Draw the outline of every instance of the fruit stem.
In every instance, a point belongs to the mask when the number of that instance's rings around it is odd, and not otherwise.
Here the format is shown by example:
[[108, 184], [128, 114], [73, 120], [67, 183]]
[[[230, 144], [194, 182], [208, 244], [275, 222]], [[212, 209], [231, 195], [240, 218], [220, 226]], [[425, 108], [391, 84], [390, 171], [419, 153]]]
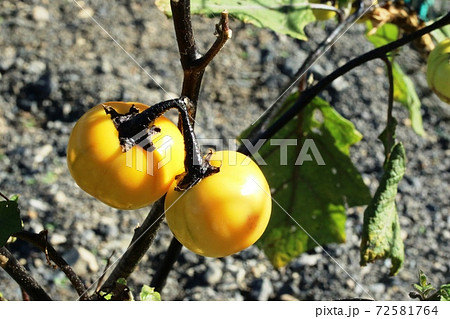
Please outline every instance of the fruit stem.
[[185, 158], [184, 163], [186, 172], [177, 177], [178, 179], [177, 190], [181, 191], [188, 189], [205, 177], [217, 172], [219, 168], [210, 165], [207, 158], [203, 159], [199, 145], [192, 125], [189, 119], [190, 115], [188, 111], [192, 109], [192, 103], [188, 97], [180, 97], [180, 98], [163, 101], [152, 106], [140, 113], [133, 105], [127, 113], [123, 114], [118, 113], [115, 109], [110, 106], [104, 105], [105, 112], [110, 115], [119, 134], [119, 141], [124, 152], [128, 151], [134, 146], [143, 138], [146, 138], [150, 149], [152, 145], [151, 136], [160, 129], [152, 125], [157, 118], [170, 109], [176, 109], [179, 113], [181, 121], [181, 131], [184, 137], [185, 151]]

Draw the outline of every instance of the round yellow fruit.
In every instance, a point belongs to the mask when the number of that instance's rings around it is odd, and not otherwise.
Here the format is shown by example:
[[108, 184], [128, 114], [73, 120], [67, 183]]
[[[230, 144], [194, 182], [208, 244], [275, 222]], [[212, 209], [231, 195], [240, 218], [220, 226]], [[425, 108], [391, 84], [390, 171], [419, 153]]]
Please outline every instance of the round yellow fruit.
[[128, 112], [132, 104], [141, 112], [150, 106], [135, 102], [107, 102], [96, 106], [87, 111], [76, 123], [70, 135], [67, 150], [67, 162], [70, 173], [81, 189], [108, 205], [120, 209], [137, 209], [151, 204], [165, 194], [177, 175], [184, 172], [184, 145], [183, 138], [176, 125], [163, 116], [157, 118], [153, 124], [160, 128], [160, 132], [152, 136], [152, 141], [154, 148], [146, 149], [146, 145], [136, 145], [126, 152], [122, 152], [118, 137], [118, 132], [109, 115], [105, 113], [103, 105], [111, 106], [119, 113], [123, 114]]
[[450, 104], [450, 37], [440, 42], [431, 52], [428, 58], [427, 63], [427, 81], [429, 86], [441, 100], [449, 104]]
[[211, 257], [223, 257], [240, 251], [255, 243], [263, 233], [266, 228], [270, 218], [272, 206], [269, 186], [262, 172], [255, 162], [241, 153], [230, 151], [222, 151], [211, 154], [210, 164], [220, 168], [219, 172], [205, 178], [191, 188], [186, 191], [175, 191], [176, 182], [170, 187], [165, 200], [166, 217], [169, 227], [177, 239], [190, 250], [200, 255]]

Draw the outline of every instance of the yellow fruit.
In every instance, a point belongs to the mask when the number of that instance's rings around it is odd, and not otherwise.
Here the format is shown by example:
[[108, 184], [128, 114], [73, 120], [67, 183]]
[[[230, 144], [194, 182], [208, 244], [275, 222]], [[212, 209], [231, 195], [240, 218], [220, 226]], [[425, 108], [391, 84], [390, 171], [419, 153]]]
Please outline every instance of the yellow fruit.
[[450, 104], [450, 38], [449, 38], [442, 41], [433, 49], [428, 58], [427, 63], [427, 81], [429, 86], [441, 100], [449, 104]]
[[122, 152], [118, 137], [118, 132], [109, 115], [105, 113], [103, 105], [111, 106], [119, 113], [127, 113], [133, 104], [141, 112], [149, 107], [141, 103], [131, 102], [108, 102], [96, 106], [87, 111], [75, 124], [69, 139], [67, 151], [67, 161], [69, 170], [72, 176], [81, 189], [108, 205], [120, 209], [137, 209], [151, 204], [165, 194], [176, 176], [184, 171], [184, 145], [183, 138], [176, 125], [163, 116], [156, 119], [154, 125], [160, 128], [160, 132], [152, 136], [154, 151], [145, 150], [146, 145], [136, 145], [126, 152]]
[[257, 164], [243, 154], [232, 151], [222, 151], [211, 154], [210, 164], [220, 168], [220, 172], [207, 177], [183, 193], [175, 190], [176, 182], [170, 187], [165, 200], [166, 217], [169, 227], [177, 239], [190, 250], [201, 255], [211, 257], [221, 257], [233, 254], [248, 247], [257, 241], [263, 233], [270, 219], [272, 205], [269, 185]]

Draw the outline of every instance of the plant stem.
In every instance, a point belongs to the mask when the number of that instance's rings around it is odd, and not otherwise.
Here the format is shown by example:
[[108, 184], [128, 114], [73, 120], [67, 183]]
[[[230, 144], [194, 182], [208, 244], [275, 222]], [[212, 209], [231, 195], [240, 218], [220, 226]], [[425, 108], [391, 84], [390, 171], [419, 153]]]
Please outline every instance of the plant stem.
[[[196, 114], [197, 104], [202, 80], [205, 69], [225, 44], [228, 39], [231, 38], [232, 32], [229, 28], [228, 13], [222, 12], [219, 24], [216, 25], [216, 34], [218, 38], [204, 56], [201, 56], [196, 45], [192, 27], [190, 11], [190, 0], [184, 0], [175, 1], [171, 0], [171, 7], [178, 46], [180, 54], [181, 63], [184, 73], [183, 85], [181, 95], [189, 98], [193, 104], [193, 108], [189, 110], [190, 119], [193, 128]], [[182, 244], [174, 237], [173, 237], [161, 266], [156, 272], [152, 284], [158, 286], [157, 291], [161, 292], [165, 284], [167, 278], [182, 249]], [[179, 128], [181, 121], [181, 117], [179, 120]]]
[[164, 200], [165, 196], [156, 201], [153, 205], [149, 213], [141, 226], [136, 228], [132, 239], [127, 249], [120, 259], [117, 265], [109, 276], [105, 281], [100, 290], [105, 291], [111, 290], [114, 286], [119, 278], [128, 278], [131, 273], [135, 270], [137, 265], [151, 245], [156, 236], [157, 230], [163, 220], [164, 208]]
[[167, 278], [170, 271], [177, 260], [182, 248], [182, 245], [174, 236], [168, 248], [166, 255], [164, 259], [158, 268], [155, 274], [152, 279], [150, 286], [155, 288], [156, 291], [161, 292], [166, 283]]
[[182, 0], [174, 1], [170, 1], [173, 18], [176, 37], [180, 55], [180, 59], [184, 75], [181, 95], [186, 96], [192, 101], [193, 107], [189, 112], [192, 123], [196, 115], [196, 110], [203, 76], [205, 69], [231, 36], [231, 31], [228, 22], [228, 14], [225, 12], [222, 13], [220, 22], [216, 27], [216, 31], [217, 39], [203, 57], [199, 52], [196, 43], [192, 26], [190, 10], [190, 0]]
[[386, 55], [381, 58], [384, 62], [386, 64], [389, 83], [389, 89], [388, 104], [387, 117], [386, 128], [384, 132], [385, 142], [385, 157], [387, 162], [390, 155], [391, 150], [395, 143], [395, 135], [396, 121], [393, 116], [394, 92], [394, 79], [393, 72], [392, 63]]
[[30, 297], [32, 299], [38, 301], [50, 301], [52, 300], [39, 284], [18, 261], [9, 251], [6, 247], [0, 247], [0, 265], [19, 285]]
[[[324, 78], [312, 87], [302, 92], [296, 101], [287, 111], [268, 128], [250, 141], [251, 145], [255, 145], [258, 140], [264, 139], [266, 140], [270, 138], [275, 134], [310, 103], [315, 96], [329, 85], [336, 79], [362, 64], [375, 59], [381, 58], [389, 52], [394, 50], [432, 31], [442, 27], [450, 23], [450, 12], [448, 14], [436, 22], [413, 33], [406, 35], [400, 39], [383, 46], [377, 48], [353, 59]], [[249, 150], [245, 148], [242, 148], [242, 152], [249, 155]]]
[[54, 262], [64, 273], [70, 281], [80, 297], [81, 300], [88, 300], [88, 296], [83, 295], [87, 288], [82, 281], [69, 265], [61, 256], [51, 245], [47, 240], [46, 231], [41, 232], [38, 234], [27, 231], [21, 231], [13, 235], [19, 239], [27, 242], [31, 244], [39, 249], [45, 254], [46, 258]]

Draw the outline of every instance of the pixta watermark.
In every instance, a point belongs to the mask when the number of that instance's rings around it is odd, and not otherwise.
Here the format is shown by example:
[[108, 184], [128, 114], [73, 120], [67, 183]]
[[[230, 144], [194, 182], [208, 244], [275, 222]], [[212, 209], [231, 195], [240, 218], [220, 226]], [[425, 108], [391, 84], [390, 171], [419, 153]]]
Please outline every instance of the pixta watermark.
[[[219, 138], [210, 138], [206, 139], [198, 138], [197, 140], [202, 150], [206, 151], [210, 149], [214, 151], [227, 150], [237, 151], [241, 143], [252, 155], [253, 160], [260, 166], [264, 166], [268, 165], [265, 159], [260, 153], [263, 145], [270, 145], [274, 153], [279, 153], [279, 156], [275, 160], [279, 166], [298, 166], [302, 165], [306, 162], [315, 162], [319, 167], [326, 164], [318, 148], [313, 139], [297, 140], [299, 139], [261, 139], [254, 143], [252, 141], [245, 139], [238, 141], [234, 139], [226, 140]], [[150, 153], [156, 149], [143, 134], [135, 136], [136, 145], [146, 152], [129, 150], [126, 154], [126, 166], [135, 168], [140, 171], [144, 171], [148, 174], [152, 175], [155, 169], [159, 169], [171, 161], [173, 154], [172, 150], [173, 142], [169, 136], [165, 136], [159, 137], [158, 146], [158, 151], [159, 155], [155, 164], [155, 157]], [[227, 152], [229, 165], [247, 165], [251, 162], [249, 156], [243, 161], [239, 163], [235, 152]], [[272, 166], [275, 158], [271, 158]], [[196, 165], [202, 164], [200, 163], [193, 163]]]

